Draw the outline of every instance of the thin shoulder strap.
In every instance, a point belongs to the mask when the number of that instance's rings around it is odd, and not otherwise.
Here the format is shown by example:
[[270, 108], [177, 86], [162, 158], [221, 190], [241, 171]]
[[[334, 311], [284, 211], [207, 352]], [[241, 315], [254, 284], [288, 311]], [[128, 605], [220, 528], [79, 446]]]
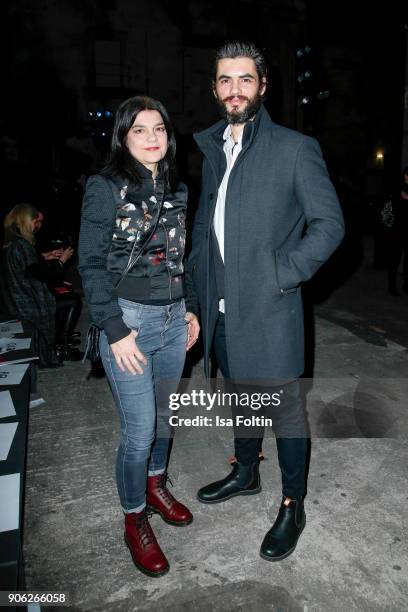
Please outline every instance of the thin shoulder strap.
[[[147, 245], [150, 241], [155, 232], [157, 227], [164, 198], [164, 192], [161, 199], [159, 206], [159, 210], [157, 219], [155, 225], [148, 238], [135, 254], [136, 241], [134, 241], [130, 255], [126, 266], [121, 275], [120, 280], [115, 284], [115, 289], [117, 289], [124, 279], [130, 270], [136, 262], [143, 250]], [[121, 194], [119, 188], [113, 180], [106, 177], [111, 189], [113, 198], [117, 208], [120, 203], [121, 205], [122, 199]]]
[[[122, 203], [122, 199], [119, 188], [113, 180], [107, 177], [104, 177], [109, 185], [115, 205], [115, 221], [116, 219], [118, 206]], [[116, 290], [125, 277], [129, 270], [130, 264], [134, 252], [135, 242], [132, 247], [132, 250], [126, 266], [124, 270], [121, 275], [120, 280], [119, 278], [118, 282], [114, 285]]]

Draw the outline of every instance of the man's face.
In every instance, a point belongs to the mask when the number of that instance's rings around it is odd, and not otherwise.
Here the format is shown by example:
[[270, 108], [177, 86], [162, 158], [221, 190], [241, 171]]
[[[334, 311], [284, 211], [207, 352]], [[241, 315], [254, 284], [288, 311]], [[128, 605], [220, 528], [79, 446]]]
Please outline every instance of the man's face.
[[226, 58], [218, 61], [216, 77], [213, 91], [220, 107], [222, 113], [229, 123], [234, 124], [245, 123], [255, 115], [260, 106], [266, 87], [266, 83], [260, 81], [254, 60], [246, 57], [240, 57], [238, 58]]

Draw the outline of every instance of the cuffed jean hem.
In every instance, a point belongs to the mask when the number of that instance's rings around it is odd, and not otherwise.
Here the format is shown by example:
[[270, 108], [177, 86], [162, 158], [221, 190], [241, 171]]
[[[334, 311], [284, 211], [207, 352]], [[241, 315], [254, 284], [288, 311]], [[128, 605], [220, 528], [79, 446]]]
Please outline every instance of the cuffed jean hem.
[[155, 476], [161, 474], [163, 474], [165, 472], [165, 468], [161, 468], [163, 469], [149, 470], [148, 472], [148, 476]]
[[137, 507], [133, 509], [126, 509], [122, 507], [123, 512], [126, 514], [135, 513], [140, 513], [146, 506], [146, 505], [145, 501], [142, 505]]

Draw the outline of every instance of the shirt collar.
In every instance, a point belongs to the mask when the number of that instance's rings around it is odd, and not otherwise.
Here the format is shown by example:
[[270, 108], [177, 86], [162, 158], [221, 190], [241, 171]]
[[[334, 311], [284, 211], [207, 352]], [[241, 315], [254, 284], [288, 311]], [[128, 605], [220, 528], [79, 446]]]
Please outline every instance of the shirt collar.
[[232, 135], [231, 125], [229, 124], [228, 124], [225, 129], [223, 133], [223, 140], [231, 146], [234, 146], [235, 144], [239, 145], [242, 143], [243, 131], [242, 131], [240, 136], [237, 142], [236, 143]]
[[[137, 167], [138, 172], [141, 177], [143, 178], [152, 179], [152, 171], [150, 170], [140, 162], [134, 158], [134, 162]], [[157, 177], [155, 178], [159, 179], [163, 178], [164, 169], [164, 165], [163, 160], [160, 160], [158, 164], [158, 170]]]

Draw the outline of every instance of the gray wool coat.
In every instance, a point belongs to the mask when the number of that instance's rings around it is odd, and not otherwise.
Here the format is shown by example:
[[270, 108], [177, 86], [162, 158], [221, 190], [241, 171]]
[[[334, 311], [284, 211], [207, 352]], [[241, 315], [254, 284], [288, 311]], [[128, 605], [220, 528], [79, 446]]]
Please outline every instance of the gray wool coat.
[[[273, 122], [262, 106], [254, 121], [247, 123], [244, 129], [243, 146], [230, 175], [226, 197], [225, 220], [225, 316], [227, 353], [231, 377], [239, 379], [290, 379], [299, 377], [304, 369], [304, 332], [301, 284], [312, 277], [338, 246], [344, 235], [343, 217], [335, 190], [331, 182], [317, 141]], [[187, 280], [199, 303], [205, 354], [205, 372], [209, 374], [209, 359], [218, 313], [218, 294], [215, 276], [211, 229], [218, 191], [226, 166], [223, 144], [224, 120], [194, 136], [204, 156], [202, 178], [202, 191], [193, 229], [192, 248], [187, 265]], [[190, 300], [190, 309], [195, 310], [194, 303]]]

